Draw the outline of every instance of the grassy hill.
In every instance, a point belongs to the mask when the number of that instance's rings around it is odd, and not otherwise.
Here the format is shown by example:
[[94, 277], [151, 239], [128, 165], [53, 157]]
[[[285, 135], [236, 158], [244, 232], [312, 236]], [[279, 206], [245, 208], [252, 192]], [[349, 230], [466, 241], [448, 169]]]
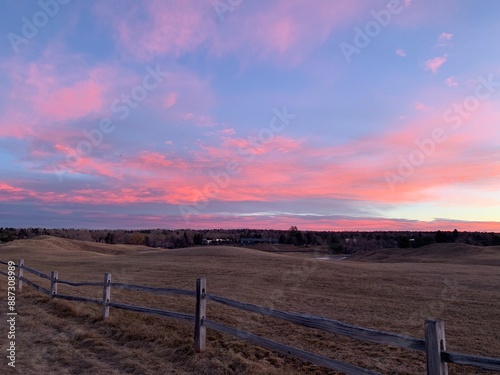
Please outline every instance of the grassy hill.
[[348, 259], [365, 262], [410, 263], [441, 263], [452, 264], [481, 265], [500, 266], [500, 246], [495, 246], [483, 247], [457, 243], [442, 243], [424, 246], [419, 248], [414, 248], [402, 249], [398, 248], [381, 250], [363, 253], [355, 254]]
[[[28, 266], [46, 273], [57, 269], [60, 279], [75, 281], [101, 281], [104, 272], [111, 272], [113, 281], [194, 290], [196, 277], [207, 277], [207, 290], [211, 293], [272, 308], [324, 316], [360, 326], [406, 334], [422, 338], [424, 319], [433, 317], [445, 320], [448, 349], [455, 351], [497, 357], [500, 353], [500, 287], [499, 268], [470, 263], [470, 259], [495, 262], [498, 249], [487, 248], [485, 253], [474, 253], [477, 249], [431, 247], [407, 250], [391, 250], [385, 255], [372, 253], [373, 260], [331, 262], [292, 254], [276, 254], [244, 248], [222, 247], [205, 247], [167, 250], [125, 245], [107, 245], [45, 236], [29, 240], [20, 240], [0, 245], [0, 259], [4, 261], [24, 258]], [[208, 331], [207, 352], [198, 355], [193, 352], [193, 326], [169, 319], [111, 309], [109, 321], [100, 321], [100, 306], [58, 300], [53, 301], [26, 286], [17, 298], [18, 317], [17, 338], [19, 350], [15, 373], [88, 374], [284, 374], [336, 374], [330, 371], [250, 345], [239, 339]], [[384, 373], [399, 374], [420, 374], [425, 372], [425, 357], [420, 353], [365, 343], [220, 306], [209, 300], [207, 314], [210, 319], [281, 342]], [[142, 293], [111, 290], [112, 301], [165, 309], [193, 314], [194, 299], [180, 296], [155, 296]], [[101, 298], [101, 288], [75, 288], [59, 284], [59, 293]], [[451, 365], [450, 374], [480, 373], [474, 369]], [[0, 301], [6, 301], [6, 282], [4, 276], [0, 285]], [[48, 282], [31, 275], [25, 275], [48, 289]], [[1, 340], [1, 350], [6, 350], [6, 340]], [[391, 256], [400, 263], [391, 263]]]
[[17, 249], [28, 254], [41, 250], [46, 253], [54, 254], [58, 253], [65, 254], [82, 254], [82, 252], [91, 252], [109, 255], [121, 255], [144, 252], [150, 252], [155, 249], [150, 248], [152, 247], [118, 244], [112, 245], [101, 243], [76, 240], [70, 240], [58, 237], [43, 235], [27, 240], [18, 240], [13, 242], [0, 245], [0, 249], [4, 246], [5, 248], [12, 249]]

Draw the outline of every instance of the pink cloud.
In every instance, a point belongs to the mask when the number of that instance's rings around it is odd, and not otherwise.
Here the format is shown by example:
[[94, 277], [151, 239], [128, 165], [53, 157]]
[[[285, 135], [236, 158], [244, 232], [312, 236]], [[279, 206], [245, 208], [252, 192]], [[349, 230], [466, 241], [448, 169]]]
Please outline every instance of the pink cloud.
[[395, 54], [401, 57], [406, 57], [406, 53], [405, 51], [401, 49], [397, 49], [395, 53], [397, 53]]
[[24, 189], [14, 187], [8, 184], [0, 182], [0, 191], [11, 193], [16, 193], [24, 191], [22, 190]]
[[[248, 9], [244, 12], [234, 11], [224, 23], [224, 32], [219, 31], [213, 40], [211, 48], [217, 55], [236, 53], [239, 58], [244, 61], [257, 57], [261, 60], [271, 60], [276, 63], [291, 66], [301, 63], [318, 46], [326, 42], [330, 35], [340, 28], [361, 17], [372, 8], [367, 3], [360, 1], [338, 1], [334, 2], [322, 0], [307, 2], [281, 0], [267, 4], [265, 8], [257, 7]], [[247, 12], [252, 12], [251, 16]]]
[[220, 133], [224, 135], [232, 135], [236, 134], [235, 130], [231, 128], [227, 128], [222, 130], [221, 131]]
[[422, 111], [426, 109], [426, 108], [425, 104], [424, 104], [420, 102], [418, 103], [416, 103], [415, 108], [417, 110]]
[[6, 184], [0, 184], [0, 202], [6, 202], [19, 201], [25, 199], [27, 196], [27, 191], [23, 189], [17, 188], [14, 187]]
[[240, 59], [263, 59], [293, 65], [303, 60], [317, 46], [325, 42], [333, 31], [359, 17], [371, 9], [368, 3], [357, 0], [332, 2], [325, 0], [319, 0], [311, 3], [294, 1], [280, 0], [268, 4], [264, 7], [239, 6], [224, 19], [223, 25], [219, 22], [216, 11], [211, 1], [186, 0], [181, 2], [171, 0], [159, 1], [150, 1], [143, 6], [136, 5], [125, 8], [114, 3], [98, 3], [95, 7], [95, 11], [105, 23], [111, 26], [116, 39], [128, 53], [141, 60], [149, 60], [158, 56], [178, 56], [199, 48], [206, 48], [215, 55], [230, 54], [236, 53]]
[[201, 127], [213, 127], [220, 124], [212, 117], [213, 116], [191, 113], [193, 112], [190, 112], [186, 113], [182, 113], [177, 117], [183, 120], [191, 122], [193, 125]]
[[88, 70], [79, 77], [60, 74], [54, 65], [39, 63], [31, 63], [28, 68], [27, 76], [23, 79], [33, 88], [24, 99], [31, 102], [34, 110], [40, 115], [59, 121], [72, 120], [84, 117], [88, 115], [95, 114], [102, 110], [104, 102], [104, 97], [107, 91], [107, 87], [103, 82], [103, 75], [108, 73], [102, 69], [96, 68]]
[[[346, 199], [394, 204], [410, 202], [429, 201], [439, 198], [439, 189], [456, 183], [474, 185], [478, 191], [488, 186], [487, 181], [500, 175], [500, 164], [493, 162], [500, 157], [491, 144], [490, 132], [498, 122], [500, 114], [494, 106], [485, 104], [481, 111], [474, 114], [474, 121], [483, 124], [480, 131], [476, 128], [464, 125], [460, 132], [453, 132], [450, 124], [446, 129], [446, 142], [439, 144], [410, 177], [398, 184], [395, 191], [391, 191], [383, 175], [388, 171], [398, 174], [399, 157], [407, 158], [410, 153], [419, 150], [415, 142], [429, 137], [433, 130], [443, 126], [442, 108], [426, 111], [424, 116], [388, 132], [351, 141], [339, 146], [323, 146], [290, 137], [276, 136], [271, 140], [255, 145], [247, 138], [234, 138], [232, 132], [220, 132], [220, 144], [202, 143], [199, 150], [187, 156], [146, 151], [112, 162], [103, 162], [97, 159], [83, 158], [74, 167], [74, 173], [108, 176], [112, 187], [116, 178], [118, 195], [98, 191], [79, 194], [80, 200], [91, 202], [97, 197], [104, 202], [119, 202], [119, 195], [123, 193], [125, 202], [161, 202], [189, 204], [200, 199], [200, 193], [211, 179], [211, 173], [220, 174], [225, 173], [228, 160], [237, 163], [241, 172], [231, 177], [229, 186], [220, 190], [215, 200], [230, 201], [315, 198]], [[64, 154], [71, 152], [65, 145], [57, 145], [57, 150]], [[470, 159], [470, 150], [474, 150], [474, 158]], [[478, 207], [485, 203], [476, 201]]]
[[445, 81], [446, 85], [450, 87], [458, 87], [458, 83], [455, 77], [453, 76], [449, 76]]
[[[76, 150], [80, 141], [86, 139], [82, 132], [83, 128], [75, 126], [73, 121], [92, 116], [86, 123], [90, 126], [97, 127], [100, 119], [109, 117], [116, 121], [121, 121], [111, 112], [111, 103], [140, 83], [146, 71], [133, 72], [125, 68], [109, 63], [91, 66], [81, 61], [80, 57], [65, 53], [50, 46], [43, 57], [36, 61], [24, 64], [14, 59], [2, 61], [2, 66], [12, 71], [10, 86], [6, 91], [9, 104], [0, 115], [0, 129], [4, 137], [13, 137], [25, 140], [27, 148], [23, 161], [42, 166], [43, 171], [54, 174], [54, 169], [69, 174], [82, 173], [116, 178], [120, 177], [108, 162], [100, 162], [93, 153], [88, 157], [79, 157], [76, 162], [68, 163], [68, 157], [77, 154]], [[168, 71], [168, 85], [160, 85], [153, 91], [149, 92], [147, 101], [140, 103], [142, 107], [148, 106], [150, 111], [157, 111], [156, 116], [165, 121], [177, 121], [181, 113], [190, 111], [190, 121], [199, 126], [215, 126], [219, 124], [208, 113], [214, 101], [209, 83], [200, 79], [194, 74], [186, 70], [175, 67], [169, 70], [161, 66], [161, 71]], [[112, 147], [113, 137], [104, 137], [103, 142], [91, 151]], [[158, 111], [166, 106], [170, 106], [168, 111]], [[71, 70], [65, 69], [68, 65], [72, 66]]]
[[214, 93], [211, 87], [211, 82], [207, 79], [202, 79], [191, 71], [182, 68], [176, 67], [169, 69], [162, 67], [162, 71], [168, 71], [168, 82], [163, 83], [148, 96], [147, 103], [141, 104], [149, 107], [158, 117], [170, 122], [186, 121], [192, 123], [197, 126], [213, 126], [218, 124], [209, 113], [210, 113], [216, 101]]
[[[245, 228], [266, 229], [273, 228], [287, 231], [292, 226], [296, 226], [301, 230], [334, 231], [433, 231], [441, 230], [446, 231], [458, 230], [463, 231], [500, 232], [500, 223], [491, 221], [467, 221], [440, 219], [429, 221], [410, 220], [391, 218], [380, 218], [374, 217], [362, 218], [339, 216], [311, 216], [307, 217], [282, 214], [272, 215], [266, 214], [238, 215], [201, 213], [190, 217], [189, 222], [189, 227], [195, 229], [216, 229], [221, 228], [236, 229]], [[185, 227], [186, 223], [183, 218], [177, 215], [141, 215], [131, 219], [130, 215], [110, 214], [109, 217], [115, 222], [124, 223], [135, 228], [153, 227], [161, 227], [168, 222], [172, 227], [179, 228]]]
[[24, 114], [8, 109], [4, 115], [0, 120], [0, 130], [3, 137], [10, 138], [14, 138], [23, 139], [31, 137], [36, 134], [32, 125], [25, 118]]
[[166, 108], [170, 108], [175, 105], [176, 101], [177, 103], [178, 94], [174, 92], [170, 92], [172, 93], [168, 93], [165, 99], [165, 104]]
[[433, 58], [426, 61], [425, 62], [425, 70], [431, 71], [433, 73], [437, 73], [438, 69], [447, 61], [447, 55], [443, 55], [443, 56]]
[[120, 44], [131, 54], [135, 57], [143, 60], [147, 60], [153, 57], [170, 54], [176, 56], [195, 49], [214, 33], [215, 21], [205, 15], [214, 12], [210, 1], [185, 0], [181, 2], [169, 0], [163, 1], [149, 1], [144, 4], [129, 3], [126, 7], [121, 6], [120, 2], [97, 3], [94, 10], [103, 20], [111, 25]]
[[35, 100], [35, 106], [38, 112], [60, 121], [76, 119], [83, 117], [89, 114], [96, 114], [101, 110], [103, 103], [103, 88], [99, 83], [91, 81], [81, 81], [69, 87], [64, 87], [53, 91], [48, 96], [40, 97]]
[[155, 169], [160, 168], [167, 168], [173, 165], [173, 162], [166, 159], [165, 155], [160, 154], [155, 152], [144, 151], [139, 154], [137, 162], [138, 162], [138, 167], [147, 167]]

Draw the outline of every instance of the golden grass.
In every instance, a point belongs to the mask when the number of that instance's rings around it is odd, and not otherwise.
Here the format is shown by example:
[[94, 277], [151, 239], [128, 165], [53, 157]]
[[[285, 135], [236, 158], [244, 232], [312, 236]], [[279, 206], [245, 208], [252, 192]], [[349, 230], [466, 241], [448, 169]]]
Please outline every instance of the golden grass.
[[[302, 256], [274, 254], [244, 248], [214, 247], [162, 250], [134, 246], [97, 244], [44, 236], [31, 240], [22, 240], [0, 245], [0, 260], [25, 259], [28, 266], [49, 274], [51, 270], [58, 270], [60, 279], [75, 281], [101, 281], [104, 272], [112, 272], [112, 281], [156, 286], [194, 289], [196, 277], [205, 276], [209, 293], [282, 310], [301, 312], [328, 317], [360, 326], [406, 334], [422, 338], [424, 319], [433, 317], [445, 320], [448, 350], [500, 358], [500, 268], [486, 265], [435, 263], [383, 263], [344, 261], [337, 262], [317, 260]], [[243, 374], [332, 374], [336, 373], [246, 343], [239, 339], [208, 331], [207, 351], [201, 355], [193, 352], [193, 326], [178, 321], [119, 310], [111, 308], [109, 321], [101, 322], [99, 306], [60, 300], [53, 301], [26, 286], [17, 300], [19, 318], [17, 330], [18, 354], [16, 371], [20, 374]], [[238, 327], [277, 341], [388, 374], [421, 374], [425, 372], [425, 357], [420, 353], [362, 342], [225, 307], [209, 301], [207, 315], [211, 319]], [[175, 296], [157, 296], [143, 293], [112, 290], [113, 301], [190, 313], [194, 312], [193, 298]], [[100, 288], [74, 288], [59, 284], [59, 292], [101, 298]], [[488, 374], [473, 368], [451, 365], [450, 374]], [[495, 265], [500, 257], [496, 249], [485, 249]], [[413, 262], [432, 256], [428, 252], [413, 259], [407, 255], [399, 259]], [[0, 300], [5, 301], [5, 278], [1, 277]], [[28, 278], [48, 288], [48, 282], [27, 274]], [[1, 350], [5, 350], [7, 340], [3, 338]], [[469, 262], [469, 255], [462, 255], [464, 262]]]

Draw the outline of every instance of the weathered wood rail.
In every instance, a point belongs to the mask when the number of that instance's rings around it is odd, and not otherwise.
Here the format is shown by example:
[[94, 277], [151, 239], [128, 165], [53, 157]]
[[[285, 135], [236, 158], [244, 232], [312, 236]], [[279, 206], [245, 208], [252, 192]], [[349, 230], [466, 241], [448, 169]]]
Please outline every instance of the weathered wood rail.
[[[206, 347], [206, 328], [229, 335], [286, 355], [290, 355], [323, 367], [354, 375], [381, 375], [376, 372], [276, 342], [254, 334], [207, 319], [206, 314], [207, 300], [233, 308], [267, 316], [310, 328], [318, 329], [335, 334], [373, 343], [387, 345], [426, 353], [428, 375], [448, 375], [447, 363], [472, 366], [487, 370], [500, 372], [500, 358], [492, 358], [447, 351], [445, 337], [444, 322], [439, 320], [426, 320], [424, 324], [425, 340], [395, 333], [380, 331], [353, 325], [327, 318], [291, 312], [286, 312], [246, 303], [207, 293], [205, 278], [197, 278], [195, 291], [171, 288], [164, 288], [111, 282], [111, 274], [105, 272], [103, 282], [76, 282], [58, 279], [58, 271], [52, 271], [50, 276], [26, 266], [22, 258], [18, 264], [0, 261], [0, 264], [8, 265], [8, 273], [0, 270], [0, 274], [8, 276], [9, 285], [17, 280], [17, 291], [21, 293], [23, 283], [53, 298], [102, 305], [102, 319], [109, 318], [109, 307], [171, 318], [194, 324], [194, 344], [196, 352], [203, 352]], [[180, 295], [196, 298], [195, 314], [193, 315], [140, 306], [111, 302], [111, 288], [159, 294]], [[98, 299], [57, 293], [57, 284], [63, 284], [75, 287], [103, 287], [103, 299]], [[50, 281], [50, 290], [38, 285], [24, 276], [24, 271]], [[13, 271], [17, 268], [17, 275]]]

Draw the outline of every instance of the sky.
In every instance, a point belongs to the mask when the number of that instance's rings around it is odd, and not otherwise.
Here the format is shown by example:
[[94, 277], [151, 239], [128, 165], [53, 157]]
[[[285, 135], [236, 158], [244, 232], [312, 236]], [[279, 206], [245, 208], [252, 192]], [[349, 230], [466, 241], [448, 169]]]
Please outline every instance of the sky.
[[500, 231], [500, 2], [495, 0], [384, 1], [332, 0], [170, 0], [130, 1], [11, 0], [2, 2], [0, 19], [0, 226], [128, 229], [143, 228], [257, 228], [287, 229], [293, 225], [302, 230], [439, 230]]

